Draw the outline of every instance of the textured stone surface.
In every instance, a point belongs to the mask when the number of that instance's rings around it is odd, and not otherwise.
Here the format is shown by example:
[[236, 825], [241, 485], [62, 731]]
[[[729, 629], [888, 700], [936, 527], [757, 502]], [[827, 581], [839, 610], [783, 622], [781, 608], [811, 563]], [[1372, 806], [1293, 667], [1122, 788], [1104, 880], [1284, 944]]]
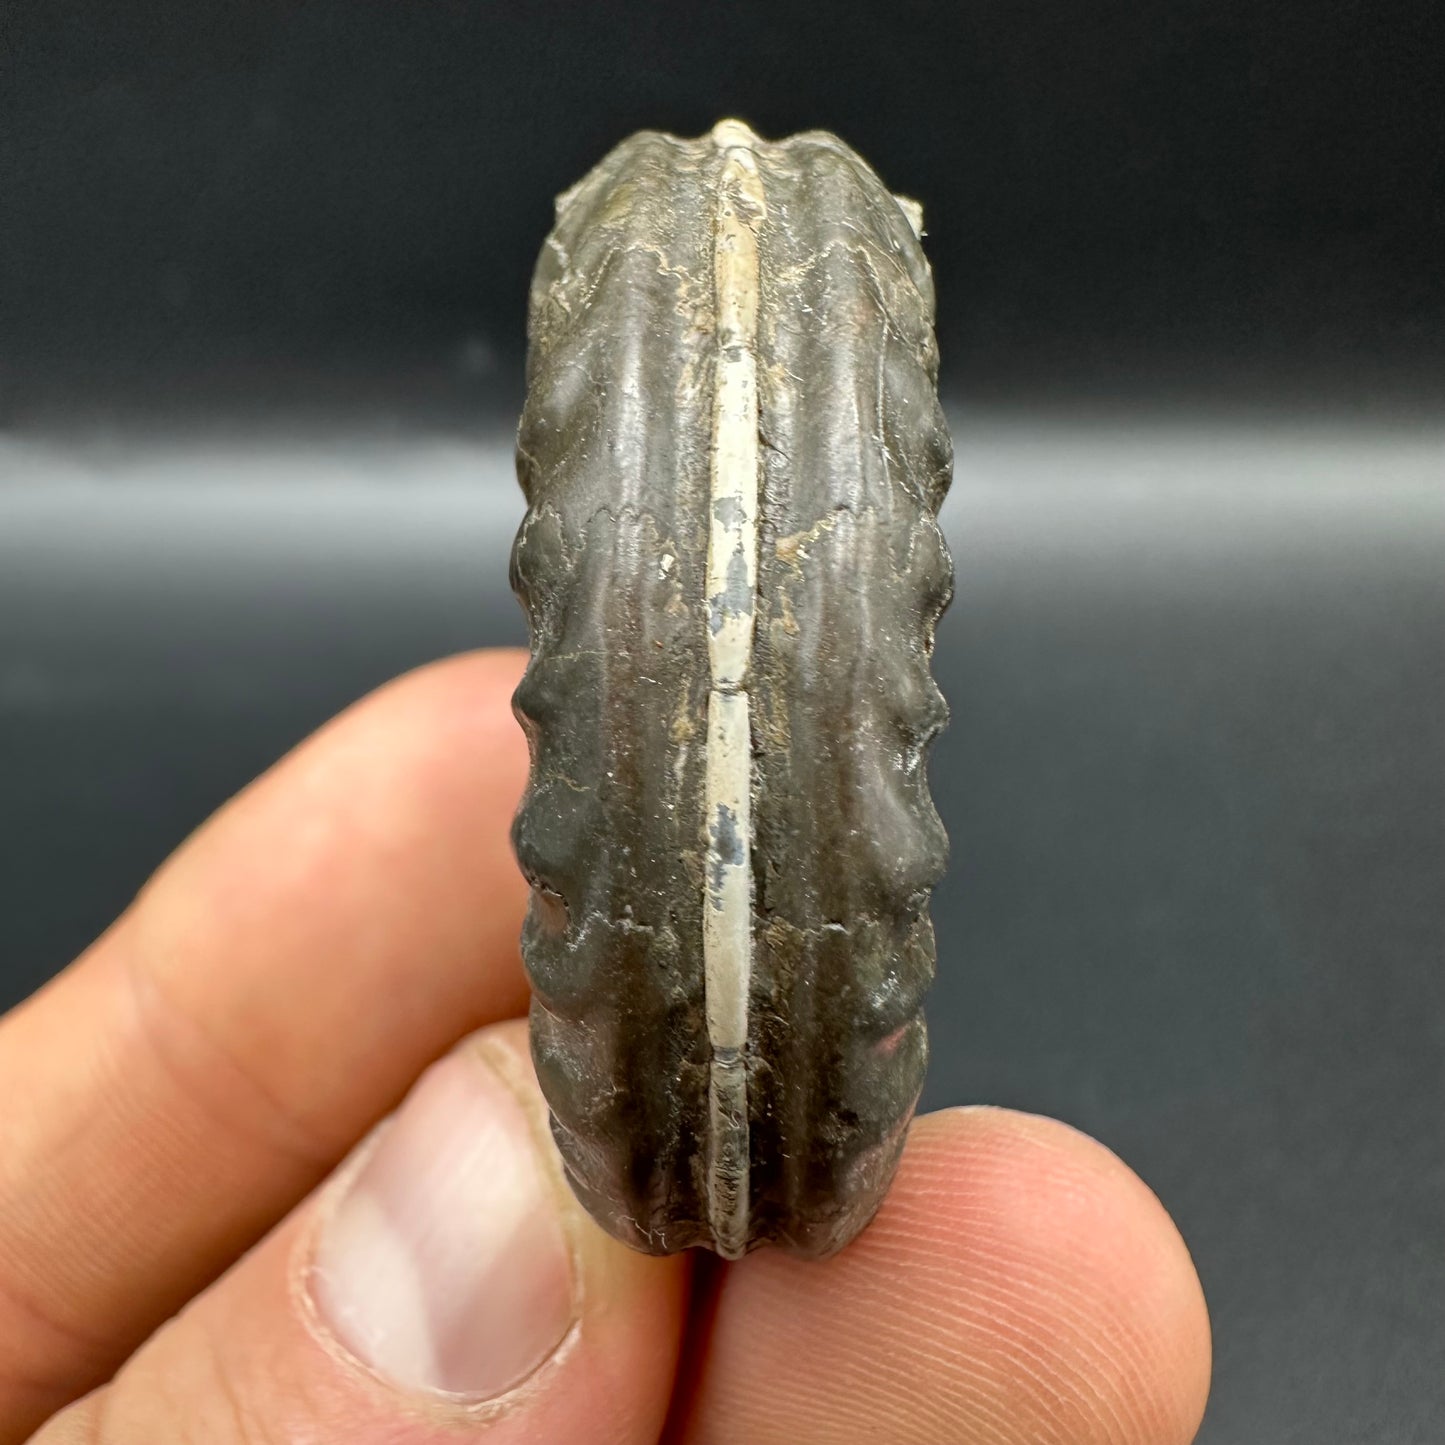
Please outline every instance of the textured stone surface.
[[[515, 700], [532, 749], [532, 777], [513, 835], [533, 893], [522, 946], [534, 987], [533, 1050], [571, 1182], [590, 1211], [619, 1238], [656, 1253], [703, 1244], [731, 1257], [769, 1240], [809, 1257], [833, 1252], [868, 1221], [888, 1188], [927, 1058], [920, 1003], [934, 966], [926, 899], [945, 862], [946, 840], [927, 791], [924, 752], [947, 715], [929, 668], [934, 626], [951, 593], [951, 565], [935, 517], [950, 479], [951, 449], [937, 397], [932, 292], [915, 205], [898, 200], [837, 137], [813, 131], [773, 144], [728, 121], [696, 141], [646, 131], [628, 139], [558, 201], [557, 223], [538, 261], [530, 303], [529, 395], [518, 435], [518, 472], [530, 506], [513, 551], [513, 582], [531, 621], [533, 659]], [[742, 932], [719, 921], [742, 883]], [[742, 716], [751, 756], [726, 760]], [[742, 1016], [719, 996], [741, 987]], [[740, 775], [745, 793], [719, 804]]]

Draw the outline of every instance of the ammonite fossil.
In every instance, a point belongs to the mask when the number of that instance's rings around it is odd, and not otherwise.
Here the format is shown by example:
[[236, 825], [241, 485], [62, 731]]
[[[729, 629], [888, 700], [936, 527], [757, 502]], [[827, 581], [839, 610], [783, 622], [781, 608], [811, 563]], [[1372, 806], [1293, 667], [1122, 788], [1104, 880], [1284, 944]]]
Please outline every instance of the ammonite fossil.
[[839, 1249], [873, 1216], [892, 1177], [926, 1066], [921, 1002], [935, 959], [927, 899], [944, 866], [947, 841], [927, 788], [925, 752], [948, 712], [929, 670], [935, 624], [952, 593], [952, 567], [935, 517], [951, 478], [951, 448], [937, 394], [933, 291], [916, 204], [891, 194], [856, 153], [825, 131], [769, 143], [731, 119], [695, 141], [647, 131], [628, 138], [562, 197], [531, 286], [527, 399], [518, 434], [517, 467], [529, 508], [513, 549], [512, 580], [531, 622], [532, 660], [514, 702], [530, 741], [532, 772], [513, 838], [532, 893], [522, 944], [533, 987], [532, 1050], [570, 1182], [591, 1213], [613, 1234], [650, 1253], [704, 1245], [731, 1259], [766, 1241], [812, 1257]]

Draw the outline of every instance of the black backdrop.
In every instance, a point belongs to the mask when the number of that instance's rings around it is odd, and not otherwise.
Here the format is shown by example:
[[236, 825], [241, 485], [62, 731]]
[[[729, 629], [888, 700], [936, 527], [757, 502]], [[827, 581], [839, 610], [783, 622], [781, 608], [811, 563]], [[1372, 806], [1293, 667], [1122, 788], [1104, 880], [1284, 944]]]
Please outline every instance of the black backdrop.
[[520, 295], [552, 198], [619, 137], [643, 125], [700, 133], [722, 113], [739, 113], [768, 135], [819, 125], [838, 130], [900, 190], [927, 201], [948, 381], [974, 395], [1164, 391], [1394, 406], [1426, 389], [1444, 363], [1445, 9], [1426, 0], [1074, 0], [996, 0], [959, 4], [739, 0], [723, 5], [275, 2], [9, 3], [0, 8], [1, 351], [13, 409], [38, 391], [141, 382], [238, 385], [284, 360], [395, 360], [477, 340], [508, 354], [520, 345]]
[[521, 637], [503, 561], [520, 506], [507, 467], [527, 274], [557, 191], [638, 125], [697, 133], [732, 112], [769, 135], [820, 124], [837, 130], [926, 209], [959, 465], [945, 520], [959, 566], [959, 599], [941, 631], [938, 671], [956, 711], [932, 770], [956, 856], [935, 908], [941, 946], [928, 1103], [988, 1099], [1058, 1114], [1100, 1135], [1156, 1187], [1194, 1249], [1216, 1321], [1218, 1374], [1204, 1441], [1435, 1445], [1445, 1437], [1445, 909], [1445, 578], [1445, 6], [1358, 0], [919, 4], [549, 5], [10, 1], [0, 17], [0, 1002], [20, 998], [85, 943], [204, 812], [329, 713], [399, 669], [455, 648]]

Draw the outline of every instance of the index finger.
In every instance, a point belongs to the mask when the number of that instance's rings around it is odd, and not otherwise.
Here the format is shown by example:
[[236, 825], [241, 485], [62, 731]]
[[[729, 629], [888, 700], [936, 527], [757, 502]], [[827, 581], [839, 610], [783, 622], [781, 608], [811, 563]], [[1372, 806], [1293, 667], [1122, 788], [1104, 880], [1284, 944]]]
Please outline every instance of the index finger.
[[526, 773], [526, 746], [507, 705], [525, 660], [519, 652], [478, 653], [421, 669], [351, 708], [232, 801], [170, 858], [124, 916], [73, 966], [0, 1025], [0, 1442], [23, 1439], [41, 1419], [108, 1376], [142, 1339], [220, 1272], [302, 1197], [438, 1055], [478, 1026], [525, 1011], [526, 995], [517, 946], [525, 889], [510, 854], [508, 828]]

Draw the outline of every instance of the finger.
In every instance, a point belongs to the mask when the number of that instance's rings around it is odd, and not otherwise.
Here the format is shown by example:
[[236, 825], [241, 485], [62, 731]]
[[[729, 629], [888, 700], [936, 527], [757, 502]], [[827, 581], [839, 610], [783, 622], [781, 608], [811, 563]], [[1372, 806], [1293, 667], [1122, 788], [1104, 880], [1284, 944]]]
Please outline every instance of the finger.
[[1180, 1445], [1194, 1438], [1207, 1394], [1210, 1365], [1209, 1324], [1197, 1277], [1179, 1234], [1152, 1193], [1106, 1149], [1060, 1123], [1001, 1110], [966, 1110], [929, 1116], [915, 1122], [896, 1184], [873, 1225], [839, 1256], [807, 1265], [770, 1252], [751, 1256], [723, 1276], [707, 1353], [679, 1438], [690, 1445], [746, 1440], [751, 1445], [955, 1445]]
[[162, 868], [127, 914], [71, 969], [0, 1025], [0, 1346], [0, 1442], [22, 1438], [38, 1419], [107, 1376], [134, 1346], [286, 1212], [399, 1096], [427, 1063], [477, 1024], [522, 1011], [526, 1000], [516, 945], [524, 896], [506, 836], [525, 771], [525, 745], [507, 704], [523, 661], [520, 654], [478, 654], [429, 667], [386, 688], [337, 719], [222, 810]]
[[39, 1435], [34, 1445], [151, 1445], [158, 1440], [240, 1445], [262, 1440], [345, 1440], [350, 1445], [537, 1445], [573, 1441], [596, 1445], [654, 1445], [666, 1410], [685, 1310], [686, 1266], [681, 1258], [645, 1258], [610, 1239], [580, 1211], [565, 1183], [527, 1056], [524, 1025], [488, 1029], [428, 1071], [395, 1118], [362, 1147], [334, 1181], [138, 1354], [113, 1385], [73, 1407]]

